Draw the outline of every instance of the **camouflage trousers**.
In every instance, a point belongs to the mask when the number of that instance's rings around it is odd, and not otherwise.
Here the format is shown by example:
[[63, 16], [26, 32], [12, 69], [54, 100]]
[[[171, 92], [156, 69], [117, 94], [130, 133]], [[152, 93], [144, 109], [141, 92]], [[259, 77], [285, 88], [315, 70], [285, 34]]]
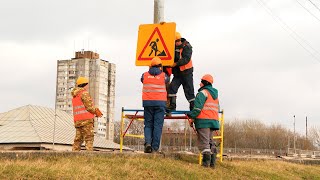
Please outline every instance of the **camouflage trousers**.
[[80, 151], [81, 149], [81, 144], [85, 141], [86, 150], [89, 151], [93, 151], [94, 132], [94, 119], [87, 119], [89, 120], [84, 120], [76, 121], [75, 123], [76, 133], [73, 146], [72, 151]]

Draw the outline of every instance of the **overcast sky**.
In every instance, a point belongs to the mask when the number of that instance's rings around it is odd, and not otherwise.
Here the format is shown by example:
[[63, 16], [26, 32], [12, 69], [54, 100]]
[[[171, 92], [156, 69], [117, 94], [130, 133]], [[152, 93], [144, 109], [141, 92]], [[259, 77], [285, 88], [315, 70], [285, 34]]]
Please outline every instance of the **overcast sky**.
[[[221, 106], [225, 111], [225, 117], [227, 121], [237, 119], [257, 119], [269, 124], [278, 123], [293, 130], [293, 115], [296, 115], [297, 129], [300, 133], [305, 133], [305, 117], [308, 116], [309, 126], [320, 126], [320, 85], [319, 81], [320, 73], [320, 9], [320, 0], [313, 0], [317, 8], [307, 0], [216, 0], [165, 0], [165, 9], [164, 16], [166, 22], [176, 22], [178, 31], [190, 42], [193, 47], [194, 81], [196, 93], [202, 75], [208, 73], [213, 74], [215, 81], [214, 86], [218, 89]], [[107, 60], [117, 65], [116, 80], [116, 120], [120, 119], [121, 107], [129, 108], [142, 109], [140, 76], [148, 68], [135, 66], [136, 48], [139, 24], [149, 24], [153, 22], [153, 0], [57, 0], [53, 1], [45, 0], [0, 0], [0, 57], [1, 61], [0, 72], [1, 77], [0, 112], [4, 112], [28, 104], [38, 105], [54, 108], [56, 75], [56, 66], [57, 60], [74, 58], [74, 52], [83, 49], [97, 51], [102, 59]], [[187, 110], [188, 106], [181, 87], [178, 94], [178, 110]]]

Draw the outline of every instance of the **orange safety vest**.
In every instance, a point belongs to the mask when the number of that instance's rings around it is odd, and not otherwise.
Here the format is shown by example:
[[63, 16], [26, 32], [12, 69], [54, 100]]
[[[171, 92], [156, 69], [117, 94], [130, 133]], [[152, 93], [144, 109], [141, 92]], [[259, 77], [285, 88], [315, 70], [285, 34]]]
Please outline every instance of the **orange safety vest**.
[[73, 108], [73, 111], [74, 121], [85, 120], [94, 118], [94, 114], [91, 113], [87, 111], [81, 99], [81, 96], [84, 91], [85, 93], [85, 90], [81, 91], [72, 99]]
[[219, 102], [218, 98], [214, 100], [211, 95], [208, 91], [208, 90], [205, 89], [201, 91], [207, 98], [203, 107], [200, 113], [197, 117], [199, 119], [210, 119], [219, 120]]
[[142, 96], [142, 100], [151, 100], [166, 101], [167, 99], [167, 93], [165, 83], [165, 73], [163, 72], [160, 74], [156, 76], [152, 75], [148, 72], [145, 72], [143, 76], [143, 83]]
[[[179, 65], [180, 71], [185, 71], [183, 70], [189, 69], [193, 67], [192, 61], [190, 58], [190, 60], [187, 64], [180, 66]], [[181, 47], [180, 52], [180, 58], [182, 55], [183, 47], [182, 49]]]

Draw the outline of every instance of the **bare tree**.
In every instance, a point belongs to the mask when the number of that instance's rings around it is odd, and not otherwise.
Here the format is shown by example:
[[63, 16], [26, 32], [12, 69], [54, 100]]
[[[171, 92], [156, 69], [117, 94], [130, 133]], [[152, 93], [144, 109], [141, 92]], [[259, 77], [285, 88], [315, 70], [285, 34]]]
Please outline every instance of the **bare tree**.
[[[126, 134], [143, 135], [144, 132], [144, 128], [143, 121], [133, 120], [133, 121], [127, 131]], [[121, 121], [115, 121], [114, 124], [114, 142], [119, 143], [120, 143], [120, 135]], [[128, 136], [124, 138], [124, 144], [129, 145], [137, 145], [141, 140], [141, 138], [131, 137]], [[122, 134], [126, 130], [129, 125], [131, 120], [126, 120], [123, 127], [124, 128]]]
[[310, 136], [309, 138], [319, 150], [320, 146], [320, 128], [315, 126], [311, 128], [310, 131]]
[[119, 143], [120, 143], [120, 121], [114, 121], [114, 142]]
[[[226, 122], [224, 127], [225, 131], [224, 137], [225, 147], [236, 148], [244, 148], [267, 149], [287, 149], [291, 145], [292, 147], [294, 134], [289, 130], [278, 124], [274, 124], [266, 125], [258, 120], [251, 119], [253, 120], [237, 120]], [[298, 134], [296, 134], [296, 142], [297, 148], [304, 149], [313, 149], [314, 147], [311, 141], [305, 137]]]

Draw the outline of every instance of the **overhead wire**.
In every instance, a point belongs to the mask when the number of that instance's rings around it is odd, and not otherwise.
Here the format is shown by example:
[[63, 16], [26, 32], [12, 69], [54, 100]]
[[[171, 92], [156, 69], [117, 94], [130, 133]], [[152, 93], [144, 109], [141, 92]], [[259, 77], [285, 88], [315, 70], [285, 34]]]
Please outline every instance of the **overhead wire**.
[[308, 0], [314, 7], [320, 11], [320, 9], [313, 1], [309, 0]]
[[296, 0], [297, 3], [308, 12], [310, 13], [308, 14], [310, 14], [320, 22], [320, 19], [311, 12], [304, 6], [298, 1], [300, 0]]
[[[263, 0], [256, 0], [260, 6], [262, 6], [267, 12], [276, 22], [280, 23], [281, 26], [290, 36], [291, 37], [306, 51], [317, 61], [320, 62], [320, 59], [314, 54], [318, 54], [319, 57], [320, 55], [320, 53], [314, 48], [305, 40], [291, 28], [278, 16], [267, 6]], [[313, 51], [312, 53], [310, 50], [311, 48]], [[303, 42], [300, 42], [301, 41]]]

